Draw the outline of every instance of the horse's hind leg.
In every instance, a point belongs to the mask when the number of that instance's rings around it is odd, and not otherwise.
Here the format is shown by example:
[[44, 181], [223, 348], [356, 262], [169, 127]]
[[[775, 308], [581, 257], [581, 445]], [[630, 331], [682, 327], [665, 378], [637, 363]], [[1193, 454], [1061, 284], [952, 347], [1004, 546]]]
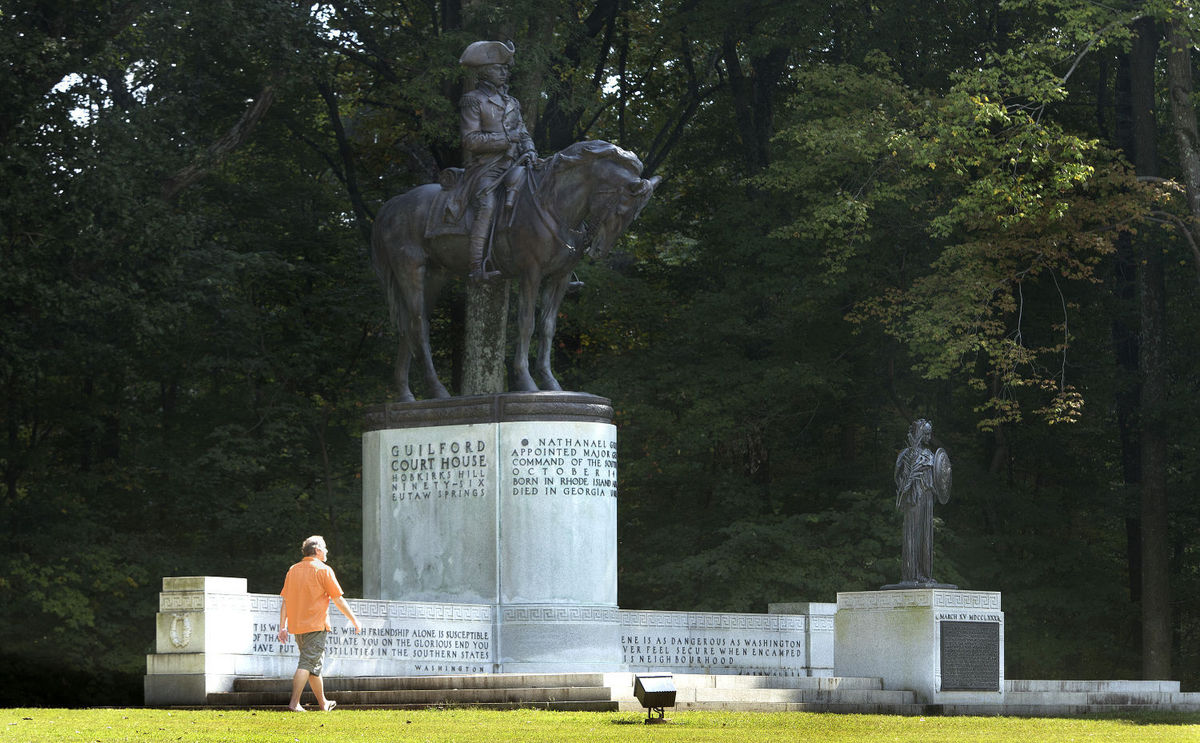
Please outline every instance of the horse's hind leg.
[[419, 355], [426, 383], [428, 396], [434, 398], [449, 398], [450, 394], [438, 378], [432, 357], [429, 323], [429, 314], [435, 298], [429, 292], [440, 287], [441, 281], [436, 279], [426, 282], [426, 270], [424, 266], [415, 266], [410, 270], [405, 282], [410, 289], [405, 294], [404, 299], [408, 322], [405, 332], [406, 337], [415, 341], [414, 351]]
[[561, 391], [561, 387], [557, 381], [551, 369], [551, 358], [558, 312], [570, 282], [570, 272], [560, 277], [553, 277], [547, 280], [542, 289], [540, 306], [538, 310], [538, 325], [539, 343], [535, 374], [541, 390]]

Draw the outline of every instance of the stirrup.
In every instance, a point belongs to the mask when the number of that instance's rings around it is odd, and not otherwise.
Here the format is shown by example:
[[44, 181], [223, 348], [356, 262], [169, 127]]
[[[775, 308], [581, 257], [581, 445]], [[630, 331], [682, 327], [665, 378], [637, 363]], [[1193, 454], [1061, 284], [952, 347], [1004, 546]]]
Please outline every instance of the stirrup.
[[467, 277], [472, 281], [479, 282], [486, 282], [501, 276], [501, 271], [492, 271], [486, 270], [480, 265], [472, 268]]

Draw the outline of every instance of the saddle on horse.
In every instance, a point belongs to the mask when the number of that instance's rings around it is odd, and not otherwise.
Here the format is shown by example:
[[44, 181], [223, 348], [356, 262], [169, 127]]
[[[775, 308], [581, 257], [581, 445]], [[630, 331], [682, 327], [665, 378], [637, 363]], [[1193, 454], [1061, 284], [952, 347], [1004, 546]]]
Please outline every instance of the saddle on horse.
[[[425, 228], [425, 237], [430, 238], [447, 235], [465, 236], [470, 234], [477, 210], [474, 197], [479, 190], [479, 180], [484, 171], [478, 170], [469, 174], [462, 168], [446, 168], [440, 173], [439, 181], [441, 188], [434, 197]], [[507, 224], [509, 220], [499, 222], [501, 213], [511, 214], [514, 192], [526, 185], [526, 180], [532, 177], [531, 168], [515, 164], [491, 186], [497, 189], [502, 183], [508, 196], [497, 206], [503, 205], [504, 209], [495, 209], [493, 219], [496, 224]]]

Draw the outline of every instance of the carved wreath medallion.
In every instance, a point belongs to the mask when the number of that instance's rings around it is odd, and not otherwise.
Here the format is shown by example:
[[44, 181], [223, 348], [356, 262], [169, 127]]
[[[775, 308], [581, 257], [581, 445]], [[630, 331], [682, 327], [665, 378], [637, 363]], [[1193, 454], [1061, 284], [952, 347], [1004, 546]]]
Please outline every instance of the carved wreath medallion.
[[190, 642], [192, 632], [192, 628], [190, 618], [187, 614], [177, 614], [172, 615], [172, 620], [169, 633], [170, 639], [173, 646], [181, 649], [186, 647]]

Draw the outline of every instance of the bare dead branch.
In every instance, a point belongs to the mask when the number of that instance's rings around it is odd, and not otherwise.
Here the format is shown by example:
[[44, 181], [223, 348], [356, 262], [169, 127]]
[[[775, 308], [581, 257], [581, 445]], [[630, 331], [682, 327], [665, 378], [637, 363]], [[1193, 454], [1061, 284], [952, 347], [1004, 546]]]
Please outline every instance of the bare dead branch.
[[181, 192], [202, 178], [248, 139], [256, 126], [272, 105], [276, 90], [276, 84], [274, 80], [266, 83], [236, 124], [225, 134], [208, 147], [193, 163], [177, 171], [163, 182], [162, 195], [165, 200], [173, 200]]

